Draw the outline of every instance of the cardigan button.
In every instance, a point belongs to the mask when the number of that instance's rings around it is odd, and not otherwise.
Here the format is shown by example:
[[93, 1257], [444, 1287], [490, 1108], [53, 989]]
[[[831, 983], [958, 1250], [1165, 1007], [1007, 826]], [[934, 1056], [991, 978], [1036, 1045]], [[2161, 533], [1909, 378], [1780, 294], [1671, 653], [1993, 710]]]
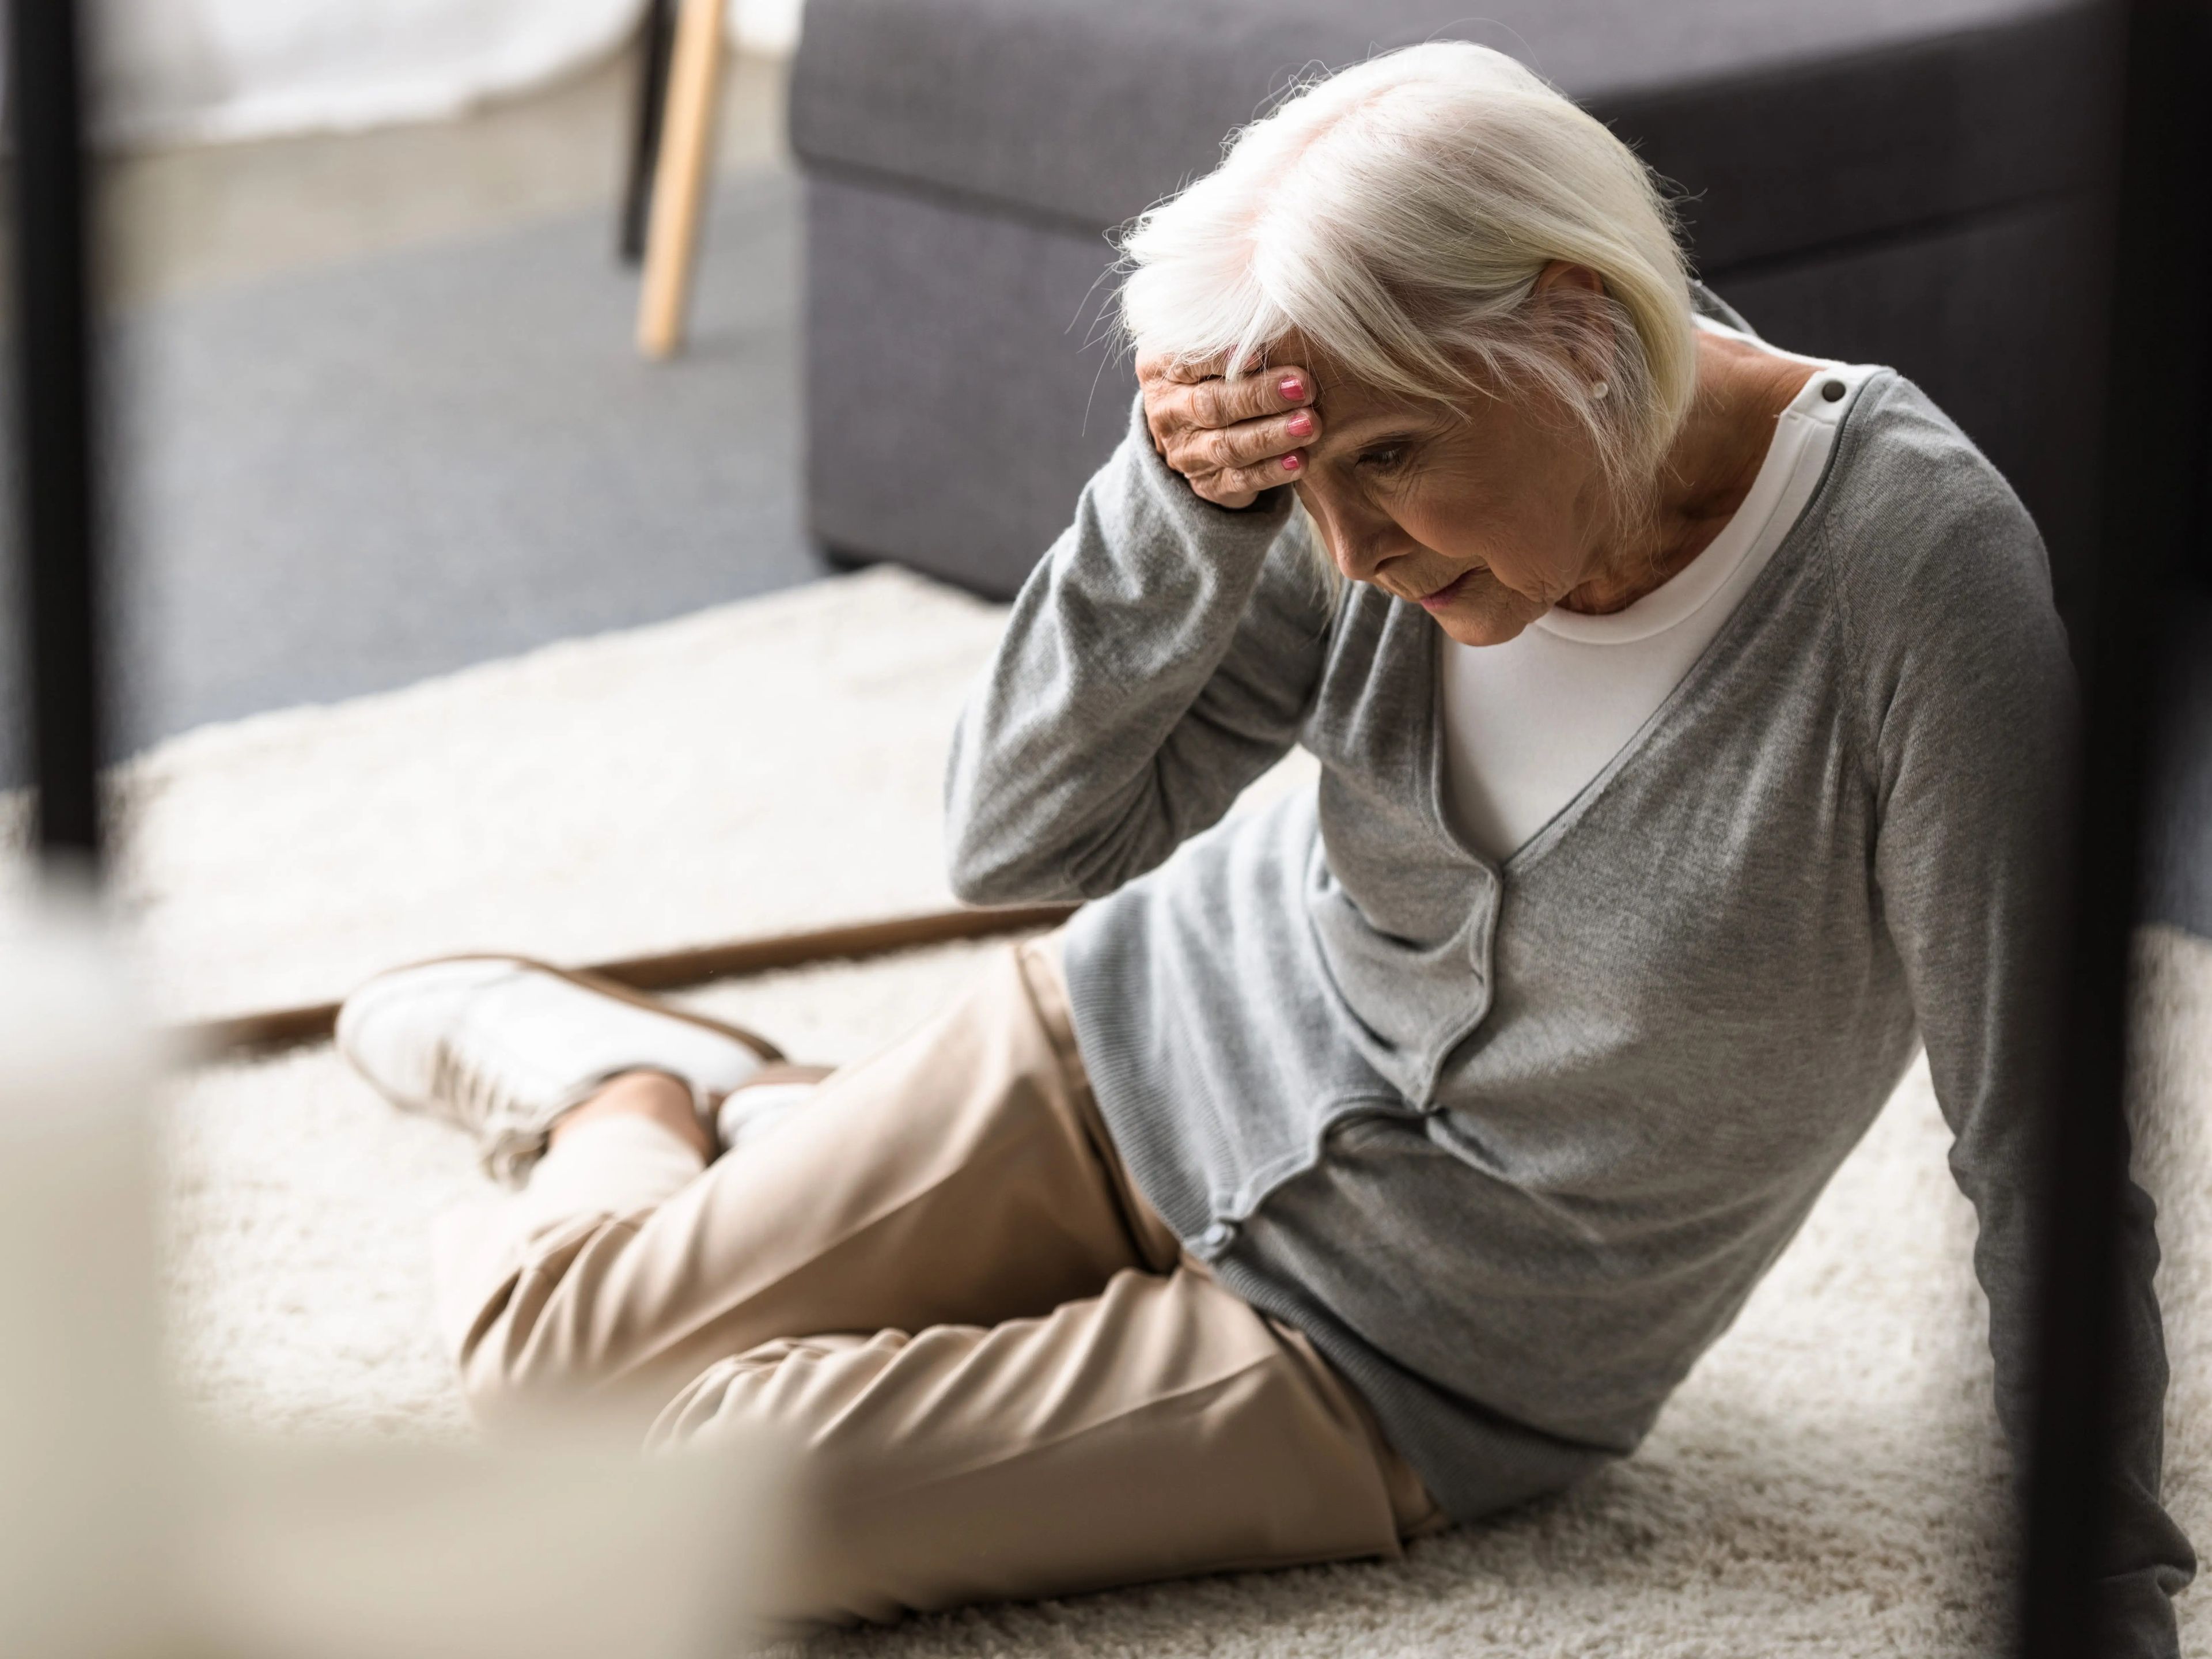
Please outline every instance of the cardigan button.
[[1225, 1249], [1234, 1237], [1236, 1230], [1231, 1224], [1216, 1221], [1206, 1229], [1197, 1242], [1203, 1251], [1212, 1253]]
[[1821, 388], [1821, 395], [1826, 401], [1833, 402], [1841, 400], [1846, 393], [1846, 386], [1839, 380], [1832, 380], [1826, 382]]

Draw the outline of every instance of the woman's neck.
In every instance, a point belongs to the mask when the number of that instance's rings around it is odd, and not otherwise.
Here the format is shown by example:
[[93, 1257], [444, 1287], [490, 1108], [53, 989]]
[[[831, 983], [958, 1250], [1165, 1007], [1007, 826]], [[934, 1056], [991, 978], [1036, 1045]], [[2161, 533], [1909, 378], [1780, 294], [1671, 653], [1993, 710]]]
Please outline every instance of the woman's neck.
[[1814, 372], [1812, 367], [1734, 337], [1700, 329], [1697, 331], [1698, 386], [1691, 409], [1662, 467], [1659, 501], [1634, 532], [1623, 535], [1601, 561], [1605, 573], [1579, 586], [1562, 603], [1566, 610], [1602, 615], [1625, 609], [1671, 580], [1710, 545], [1744, 502], [1759, 474], [1780, 416]]

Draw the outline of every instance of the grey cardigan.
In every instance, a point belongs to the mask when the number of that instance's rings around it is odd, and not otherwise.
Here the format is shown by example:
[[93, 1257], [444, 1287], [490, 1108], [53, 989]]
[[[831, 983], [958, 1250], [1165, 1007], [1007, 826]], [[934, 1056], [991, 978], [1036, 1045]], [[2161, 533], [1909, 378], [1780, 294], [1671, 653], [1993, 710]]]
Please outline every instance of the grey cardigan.
[[[1539, 836], [1498, 866], [1465, 845], [1443, 811], [1437, 625], [1418, 608], [1362, 585], [1333, 597], [1285, 499], [1234, 514], [1204, 504], [1152, 453], [1140, 416], [1018, 598], [998, 656], [962, 717], [948, 776], [949, 848], [956, 889], [977, 902], [1096, 897], [1070, 926], [1066, 959], [1077, 1036], [1106, 1121], [1140, 1188], [1195, 1254], [1255, 1305], [1298, 1327], [1355, 1382], [1444, 1508], [1465, 1520], [1551, 1490], [1634, 1448], [1700, 1352], [1723, 1332], [1925, 1042], [1960, 1184], [1979, 1216], [1976, 1266], [1990, 1304], [2000, 1413], [2016, 1448], [2025, 1425], [2033, 1102], [2050, 1069], [2048, 994], [2074, 717], [2070, 671], [2037, 532], [2003, 480], [1916, 387], [1887, 370], [1861, 384], [1819, 491], [1719, 636], [1641, 732]], [[2194, 1565], [2158, 1500], [2165, 1351], [2151, 1285], [2156, 1250], [2149, 1200], [2130, 1187], [2125, 1245], [2125, 1480], [2112, 1574], [2136, 1653], [2174, 1650], [2171, 1595]], [[1321, 762], [1319, 790], [1216, 826], [1239, 791], [1297, 743]]]

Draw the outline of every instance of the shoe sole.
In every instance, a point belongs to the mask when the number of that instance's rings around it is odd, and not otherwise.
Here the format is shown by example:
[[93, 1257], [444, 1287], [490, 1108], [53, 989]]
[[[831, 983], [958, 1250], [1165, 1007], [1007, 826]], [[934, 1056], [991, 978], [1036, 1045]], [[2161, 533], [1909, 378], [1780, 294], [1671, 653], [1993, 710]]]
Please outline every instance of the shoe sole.
[[583, 988], [728, 1037], [750, 1050], [763, 1066], [787, 1066], [792, 1064], [781, 1048], [757, 1033], [729, 1023], [678, 1007], [592, 971], [568, 969], [525, 956], [492, 952], [465, 952], [407, 964], [410, 969], [455, 962], [505, 962], [516, 963], [541, 971]]

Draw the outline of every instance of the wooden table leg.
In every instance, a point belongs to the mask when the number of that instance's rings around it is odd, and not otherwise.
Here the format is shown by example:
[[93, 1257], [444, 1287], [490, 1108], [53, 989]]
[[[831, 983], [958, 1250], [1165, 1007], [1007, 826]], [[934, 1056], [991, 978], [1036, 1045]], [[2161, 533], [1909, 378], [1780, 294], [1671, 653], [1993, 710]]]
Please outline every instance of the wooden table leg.
[[638, 325], [638, 347], [649, 359], [665, 359], [677, 353], [683, 343], [720, 89], [726, 0], [682, 0], [668, 86], [667, 101], [655, 178]]

